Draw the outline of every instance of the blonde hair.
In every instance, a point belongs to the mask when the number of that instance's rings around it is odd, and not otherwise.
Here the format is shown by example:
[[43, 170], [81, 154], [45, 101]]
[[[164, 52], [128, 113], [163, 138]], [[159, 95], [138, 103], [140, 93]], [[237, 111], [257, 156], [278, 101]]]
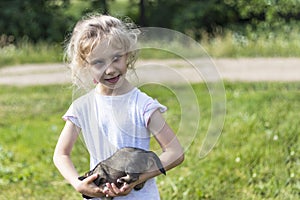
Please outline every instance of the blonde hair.
[[79, 87], [84, 87], [88, 85], [91, 80], [85, 79], [87, 78], [88, 64], [86, 59], [96, 46], [101, 42], [105, 41], [109, 44], [116, 44], [120, 45], [124, 52], [128, 53], [127, 62], [127, 69], [134, 69], [134, 64], [137, 59], [138, 50], [137, 49], [137, 38], [140, 32], [137, 28], [134, 23], [130, 22], [124, 22], [114, 17], [106, 15], [96, 14], [92, 14], [85, 17], [76, 24], [66, 46], [65, 53], [65, 61], [71, 70], [72, 74], [72, 80], [73, 84]]

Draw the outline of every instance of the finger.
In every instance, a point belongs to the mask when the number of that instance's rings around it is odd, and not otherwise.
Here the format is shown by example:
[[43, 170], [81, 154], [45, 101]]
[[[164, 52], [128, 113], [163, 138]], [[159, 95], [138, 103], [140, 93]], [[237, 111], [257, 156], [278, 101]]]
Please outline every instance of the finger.
[[105, 192], [107, 194], [113, 194], [113, 189], [110, 183], [106, 183]]
[[120, 189], [121, 192], [124, 192], [130, 188], [130, 185], [126, 183], [124, 183], [122, 187]]
[[110, 193], [109, 192], [109, 188], [105, 185], [103, 189], [103, 193], [106, 194]]
[[103, 193], [100, 188], [96, 187], [98, 188], [93, 188], [93, 192], [92, 190], [93, 194], [100, 195], [98, 194], [103, 194]]
[[99, 197], [103, 196], [103, 193], [99, 187], [94, 187], [90, 188], [87, 188], [85, 192], [83, 192], [81, 193], [87, 196], [94, 197]]
[[113, 182], [111, 185], [113, 189], [113, 191], [117, 194], [121, 193], [120, 192], [120, 190]]
[[109, 196], [116, 196], [119, 192], [120, 194], [120, 191], [113, 182], [112, 184], [108, 183], [107, 183], [106, 185], [109, 191], [109, 193], [108, 191]]
[[85, 179], [88, 183], [90, 183], [97, 179], [98, 178], [98, 174], [94, 174], [90, 176]]
[[112, 187], [110, 183], [106, 183], [106, 187], [108, 190], [112, 190]]

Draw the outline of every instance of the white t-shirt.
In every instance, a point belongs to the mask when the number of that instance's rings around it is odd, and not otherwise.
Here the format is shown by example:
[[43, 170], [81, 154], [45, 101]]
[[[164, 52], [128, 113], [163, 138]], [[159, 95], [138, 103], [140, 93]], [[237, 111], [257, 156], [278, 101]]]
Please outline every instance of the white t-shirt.
[[[90, 168], [93, 169], [97, 163], [108, 158], [118, 149], [125, 147], [135, 147], [147, 150], [149, 150], [149, 146], [151, 134], [147, 128], [148, 121], [151, 116], [158, 108], [160, 112], [165, 112], [167, 108], [138, 89], [135, 88], [126, 94], [115, 96], [105, 96], [101, 95], [94, 90], [74, 101], [66, 113], [63, 117], [66, 120], [70, 120], [77, 126], [81, 128], [84, 141], [89, 152], [90, 156]], [[116, 200], [129, 200], [140, 199], [155, 200], [160, 199], [157, 187], [155, 183], [155, 179], [149, 179], [142, 189], [138, 191], [133, 190], [126, 196], [113, 198]]]

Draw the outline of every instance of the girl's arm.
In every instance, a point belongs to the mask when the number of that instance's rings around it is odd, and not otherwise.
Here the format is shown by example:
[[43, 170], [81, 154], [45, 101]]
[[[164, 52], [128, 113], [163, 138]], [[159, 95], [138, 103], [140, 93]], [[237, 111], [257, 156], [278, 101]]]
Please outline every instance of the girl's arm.
[[58, 140], [54, 153], [53, 160], [55, 165], [66, 180], [79, 192], [86, 195], [96, 197], [101, 197], [104, 195], [100, 188], [96, 186], [93, 182], [97, 177], [97, 175], [91, 176], [82, 181], [78, 180], [78, 174], [71, 160], [71, 152], [74, 144], [78, 137], [79, 131], [80, 133], [80, 129], [70, 121], [68, 120], [65, 125]]
[[[184, 152], [182, 147], [173, 131], [166, 122], [161, 113], [157, 110], [152, 115], [149, 122], [148, 123], [148, 127], [149, 129], [152, 133], [162, 149], [162, 153], [159, 157], [166, 171], [171, 169], [182, 163], [184, 159]], [[144, 177], [140, 177], [141, 180]], [[147, 181], [147, 176], [145, 177]]]
[[[172, 130], [168, 125], [160, 112], [157, 109], [152, 115], [148, 123], [148, 127], [161, 147], [163, 152], [159, 157], [165, 170], [170, 170], [178, 165], [183, 162], [184, 158], [184, 152], [176, 136]], [[113, 184], [107, 184], [108, 191], [105, 193], [112, 197], [115, 196], [120, 196], [128, 194], [135, 186], [149, 179], [162, 174], [159, 170], [154, 167], [145, 173], [140, 175], [139, 180], [131, 184], [126, 185], [119, 189]]]
[[[157, 109], [152, 115], [148, 123], [148, 128], [152, 133], [162, 149], [162, 153], [159, 157], [165, 170], [169, 170], [177, 166], [183, 162], [184, 158], [184, 152], [182, 147], [173, 131], [168, 125], [160, 112]], [[141, 174], [138, 181], [134, 183], [136, 185], [156, 176], [160, 175], [161, 173], [155, 166], [154, 168], [149, 170], [147, 173]]]

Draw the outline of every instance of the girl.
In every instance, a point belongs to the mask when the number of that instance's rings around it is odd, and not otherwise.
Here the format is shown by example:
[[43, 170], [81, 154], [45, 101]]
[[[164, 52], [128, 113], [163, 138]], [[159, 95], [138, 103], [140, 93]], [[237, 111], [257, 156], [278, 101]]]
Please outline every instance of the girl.
[[[81, 131], [90, 156], [90, 167], [92, 168], [99, 162], [109, 157], [118, 149], [124, 147], [135, 147], [148, 150], [151, 133], [162, 148], [162, 152], [159, 157], [166, 171], [173, 168], [183, 162], [184, 152], [174, 133], [165, 121], [161, 113], [167, 109], [157, 101], [151, 98], [129, 83], [126, 77], [127, 69], [132, 69], [137, 56], [136, 45], [139, 31], [130, 24], [110, 16], [100, 15], [93, 15], [78, 22], [75, 27], [66, 50], [67, 59], [71, 68], [74, 85], [82, 87], [87, 87], [91, 81], [97, 86], [86, 94], [74, 101], [63, 117], [66, 122], [56, 146], [53, 159], [56, 166], [65, 179], [79, 192], [88, 196], [97, 197], [117, 197], [114, 199], [159, 199], [159, 194], [156, 186], [154, 177], [160, 174], [159, 170], [154, 169], [142, 174], [136, 182], [118, 188], [112, 183], [107, 183], [105, 189], [96, 186], [93, 182], [98, 175], [91, 176], [82, 181], [78, 180], [78, 174], [71, 160], [71, 150]], [[132, 190], [136, 184], [146, 181], [144, 188], [138, 191]]]

